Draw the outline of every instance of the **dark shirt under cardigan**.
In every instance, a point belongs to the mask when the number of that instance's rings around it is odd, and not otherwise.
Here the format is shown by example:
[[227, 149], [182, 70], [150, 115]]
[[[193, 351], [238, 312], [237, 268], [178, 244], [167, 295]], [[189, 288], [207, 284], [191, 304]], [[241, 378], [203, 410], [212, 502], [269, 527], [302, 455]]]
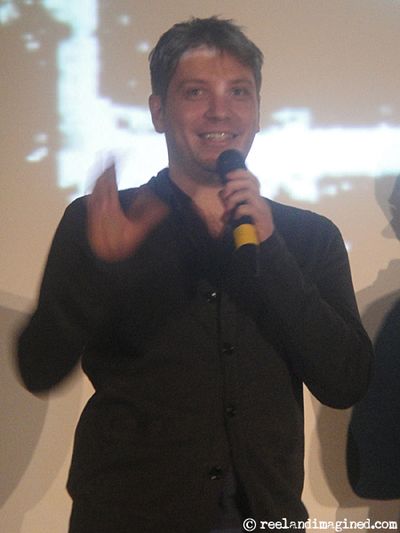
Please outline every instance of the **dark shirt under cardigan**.
[[[362, 396], [367, 387], [372, 345], [359, 321], [345, 247], [338, 230], [328, 219], [311, 212], [270, 202], [276, 229], [271, 237], [259, 246], [259, 274], [254, 278], [239, 254], [234, 252], [230, 231], [220, 240], [211, 239], [206, 227], [191, 207], [191, 200], [171, 182], [166, 169], [148, 183], [170, 208], [170, 212], [131, 258], [114, 264], [98, 260], [91, 251], [86, 238], [86, 198], [78, 199], [69, 206], [57, 230], [47, 262], [37, 309], [19, 339], [18, 354], [20, 371], [28, 390], [37, 391], [48, 389], [64, 378], [82, 357], [82, 367], [97, 390], [84, 409], [76, 431], [68, 488], [73, 500], [95, 499], [101, 502], [124, 502], [135, 515], [135, 532], [204, 533], [217, 524], [220, 499], [227, 472], [233, 469], [242, 497], [242, 510], [257, 521], [305, 521], [308, 515], [301, 501], [303, 482], [303, 382], [322, 403], [337, 408], [349, 407]], [[136, 188], [120, 192], [121, 205], [127, 209], [136, 193]]]

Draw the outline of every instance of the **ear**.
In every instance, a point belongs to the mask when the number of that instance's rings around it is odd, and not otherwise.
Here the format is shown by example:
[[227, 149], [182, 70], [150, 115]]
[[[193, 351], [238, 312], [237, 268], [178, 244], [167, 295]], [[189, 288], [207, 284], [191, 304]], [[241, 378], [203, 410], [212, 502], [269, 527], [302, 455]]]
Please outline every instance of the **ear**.
[[164, 120], [164, 111], [162, 102], [161, 97], [157, 95], [151, 94], [149, 98], [149, 107], [151, 114], [153, 124], [156, 132], [161, 133], [165, 133]]

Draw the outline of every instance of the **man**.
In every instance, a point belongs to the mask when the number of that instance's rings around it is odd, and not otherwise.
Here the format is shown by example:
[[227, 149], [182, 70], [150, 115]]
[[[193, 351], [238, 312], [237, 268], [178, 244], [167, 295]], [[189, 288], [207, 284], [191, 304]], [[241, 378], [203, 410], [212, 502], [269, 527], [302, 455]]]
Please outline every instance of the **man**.
[[[351, 406], [367, 388], [371, 351], [370, 343], [360, 323], [353, 292], [347, 256], [340, 234], [330, 221], [315, 214], [262, 199], [257, 178], [244, 168], [228, 171], [223, 185], [216, 169], [216, 158], [226, 149], [236, 149], [246, 156], [258, 131], [262, 54], [233, 23], [212, 17], [177, 24], [162, 36], [151, 55], [152, 94], [149, 103], [155, 129], [165, 135], [170, 165], [142, 188], [117, 193], [113, 168], [100, 177], [90, 198], [75, 201], [66, 211], [52, 244], [37, 309], [19, 340], [19, 365], [27, 387], [34, 391], [51, 388], [74, 367], [79, 358], [96, 391], [86, 407], [77, 428], [68, 488], [73, 500], [70, 533], [134, 532], [149, 533], [207, 533], [211, 531], [241, 531], [242, 520], [249, 517], [257, 521], [302, 521], [308, 516], [301, 500], [303, 481], [303, 382], [322, 403], [339, 408]], [[243, 216], [250, 216], [258, 239], [258, 272], [255, 276], [233, 244], [231, 223]]]

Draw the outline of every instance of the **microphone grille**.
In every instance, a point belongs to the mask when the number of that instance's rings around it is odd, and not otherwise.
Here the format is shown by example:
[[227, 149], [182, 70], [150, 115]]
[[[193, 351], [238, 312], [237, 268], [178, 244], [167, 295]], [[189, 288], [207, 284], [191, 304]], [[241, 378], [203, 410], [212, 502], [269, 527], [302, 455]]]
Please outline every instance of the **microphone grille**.
[[216, 163], [216, 169], [222, 180], [224, 183], [226, 180], [226, 174], [231, 171], [242, 168], [242, 169], [246, 169], [245, 160], [241, 152], [235, 149], [230, 149], [222, 152], [219, 156]]

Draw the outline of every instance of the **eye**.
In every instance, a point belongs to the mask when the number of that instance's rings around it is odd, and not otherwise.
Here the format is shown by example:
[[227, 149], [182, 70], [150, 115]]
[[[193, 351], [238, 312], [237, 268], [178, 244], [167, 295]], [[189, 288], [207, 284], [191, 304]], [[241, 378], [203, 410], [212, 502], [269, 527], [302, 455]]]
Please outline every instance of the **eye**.
[[250, 92], [248, 88], [247, 87], [237, 86], [238, 87], [233, 87], [231, 90], [233, 96], [237, 97], [242, 98], [249, 96]]
[[190, 87], [186, 89], [185, 94], [186, 98], [191, 99], [197, 99], [201, 98], [204, 94], [205, 90], [199, 87]]

